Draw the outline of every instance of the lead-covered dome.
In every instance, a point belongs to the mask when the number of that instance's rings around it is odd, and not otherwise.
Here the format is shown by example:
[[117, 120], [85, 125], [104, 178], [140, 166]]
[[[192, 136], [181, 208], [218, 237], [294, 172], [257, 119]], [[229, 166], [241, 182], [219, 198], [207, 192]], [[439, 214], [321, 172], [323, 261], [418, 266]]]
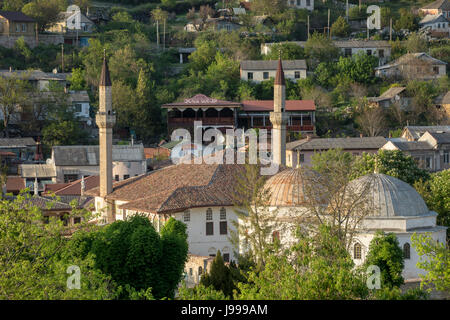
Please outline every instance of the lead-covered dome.
[[311, 175], [311, 172], [302, 171], [298, 169], [288, 168], [276, 174], [267, 180], [265, 184], [265, 187], [268, 192], [270, 197], [269, 202], [269, 206], [301, 206], [305, 201], [305, 194], [304, 196], [305, 188], [303, 176], [304, 174]]
[[368, 201], [373, 204], [374, 211], [370, 216], [388, 217], [401, 216], [420, 216], [429, 214], [429, 210], [423, 199], [415, 189], [407, 183], [391, 176], [376, 173], [374, 174], [370, 174], [356, 179], [350, 183], [350, 187], [357, 188], [354, 190], [367, 190], [364, 192], [368, 192]]

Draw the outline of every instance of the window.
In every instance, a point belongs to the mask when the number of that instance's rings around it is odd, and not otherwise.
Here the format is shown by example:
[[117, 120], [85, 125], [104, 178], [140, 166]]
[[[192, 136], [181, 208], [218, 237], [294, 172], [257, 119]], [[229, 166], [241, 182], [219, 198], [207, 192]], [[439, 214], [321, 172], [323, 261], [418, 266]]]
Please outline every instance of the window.
[[362, 255], [361, 245], [358, 243], [357, 242], [354, 246], [354, 259], [361, 259]]
[[430, 157], [426, 157], [426, 168], [431, 169], [432, 169], [432, 158]]
[[433, 72], [436, 74], [439, 74], [439, 67], [438, 66], [434, 66], [433, 68]]
[[206, 233], [207, 237], [209, 235], [213, 235], [213, 222], [206, 222]]
[[183, 217], [183, 221], [185, 222], [189, 222], [190, 220], [190, 212], [191, 211], [187, 210], [185, 212], [184, 210]]
[[309, 6], [311, 5], [311, 1], [310, 0], [306, 0], [306, 6], [310, 7]]
[[16, 32], [20, 32], [20, 25], [18, 24], [16, 24]]
[[62, 221], [64, 226], [67, 226], [69, 221], [68, 220], [68, 215], [66, 214], [62, 214], [64, 215], [60, 216], [60, 220]]
[[269, 72], [263, 72], [263, 79], [269, 79]]
[[123, 178], [125, 180], [129, 178], [131, 176], [129, 175], [124, 175]]
[[82, 111], [82, 104], [78, 103], [76, 103], [75, 105], [74, 103], [74, 108], [75, 112], [77, 112], [81, 113]]
[[372, 55], [372, 50], [368, 49], [370, 50], [367, 50], [367, 55]]
[[74, 224], [78, 224], [81, 223], [81, 217], [75, 217], [74, 220]]
[[280, 235], [278, 231], [273, 231], [272, 236], [272, 238], [273, 242], [281, 240], [280, 239]]
[[301, 4], [301, 0], [297, 0], [297, 6], [300, 6]]
[[22, 24], [22, 32], [26, 32], [27, 30], [27, 25], [26, 24]]
[[193, 274], [193, 269], [191, 268], [189, 268], [189, 276], [192, 276]]
[[300, 77], [300, 71], [295, 71], [295, 79], [299, 79]]
[[220, 220], [226, 220], [226, 210], [223, 206], [220, 210]]
[[384, 50], [382, 49], [381, 48], [378, 52], [379, 57], [382, 58], [384, 57]]
[[115, 181], [119, 181], [119, 175], [115, 175]]
[[299, 162], [302, 163], [304, 162], [304, 154], [300, 154], [299, 158]]
[[450, 158], [449, 151], [444, 151], [443, 160], [444, 163], [447, 164], [450, 162]]
[[229, 253], [225, 253], [224, 252], [223, 257], [224, 262], [229, 262], [230, 261], [230, 257]]
[[200, 265], [198, 268], [198, 274], [199, 276], [202, 275], [202, 268]]
[[350, 48], [345, 48], [344, 53], [345, 56], [348, 57], [352, 56], [352, 49]]
[[403, 246], [403, 251], [404, 259], [410, 259], [410, 245], [409, 243], [405, 243]]
[[248, 72], [247, 76], [248, 78], [248, 80], [253, 80], [253, 72]]
[[227, 233], [227, 221], [220, 221], [220, 235], [226, 235]]
[[212, 209], [210, 208], [208, 208], [206, 212], [206, 218], [207, 222], [209, 220], [213, 220], [212, 213]]
[[64, 182], [67, 183], [72, 182], [78, 180], [78, 175], [76, 174], [65, 174], [64, 177]]
[[441, 27], [440, 23], [438, 23], [438, 29], [442, 28]]

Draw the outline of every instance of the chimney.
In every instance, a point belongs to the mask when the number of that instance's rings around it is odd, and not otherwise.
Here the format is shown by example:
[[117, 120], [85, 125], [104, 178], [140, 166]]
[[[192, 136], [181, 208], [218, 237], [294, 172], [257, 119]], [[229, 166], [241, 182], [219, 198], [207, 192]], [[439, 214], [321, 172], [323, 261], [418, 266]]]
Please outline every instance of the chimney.
[[81, 188], [80, 192], [81, 196], [83, 196], [86, 188], [85, 183], [84, 175], [82, 175], [82, 179], [80, 185], [81, 183]]
[[38, 181], [37, 176], [35, 176], [34, 189], [34, 195], [37, 196], [39, 195], [38, 190]]

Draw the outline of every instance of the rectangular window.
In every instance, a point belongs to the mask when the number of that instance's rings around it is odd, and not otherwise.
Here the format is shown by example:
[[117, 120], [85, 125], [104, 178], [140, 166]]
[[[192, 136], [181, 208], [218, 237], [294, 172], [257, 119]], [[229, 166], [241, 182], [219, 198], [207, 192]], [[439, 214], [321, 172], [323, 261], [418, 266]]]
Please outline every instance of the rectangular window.
[[16, 32], [20, 32], [20, 25], [18, 24], [16, 24]]
[[300, 77], [300, 71], [295, 71], [295, 79], [299, 79]]
[[212, 209], [210, 208], [208, 208], [206, 212], [206, 218], [207, 222], [209, 220], [213, 220], [212, 215]]
[[115, 181], [119, 181], [119, 175], [115, 175]]
[[431, 169], [432, 169], [432, 158], [430, 157], [426, 157], [426, 168]]
[[26, 32], [27, 30], [27, 25], [26, 24], [22, 24], [22, 32]]
[[225, 253], [224, 252], [223, 257], [224, 262], [229, 262], [230, 261], [230, 257], [229, 253]]
[[269, 79], [269, 72], [263, 72], [263, 79]]
[[372, 55], [372, 50], [368, 49], [370, 50], [367, 50], [367, 55]]
[[185, 222], [189, 222], [190, 220], [190, 211], [188, 210], [186, 210], [183, 215], [183, 221]]
[[447, 164], [450, 162], [450, 156], [449, 151], [444, 151], [444, 154], [443, 161], [446, 165]]
[[384, 57], [384, 50], [382, 49], [381, 48], [378, 52], [379, 57], [382, 58]]
[[226, 220], [226, 210], [225, 208], [221, 208], [220, 211], [220, 220]]
[[192, 276], [193, 274], [193, 269], [191, 268], [189, 268], [189, 276]]
[[300, 158], [298, 159], [300, 159], [300, 163], [303, 163], [304, 161], [304, 154], [300, 154]]
[[248, 72], [248, 80], [253, 80], [253, 72]]
[[352, 56], [352, 49], [350, 48], [345, 48], [344, 53], [346, 57], [348, 57]]
[[220, 224], [220, 235], [226, 235], [227, 233], [227, 221], [221, 221]]
[[311, 5], [311, 1], [310, 0], [306, 0], [306, 6], [310, 7], [309, 6]]
[[206, 233], [207, 237], [209, 235], [213, 235], [213, 222], [206, 222]]
[[82, 104], [78, 103], [77, 102], [74, 106], [74, 108], [75, 112], [79, 112], [80, 114], [82, 111]]
[[297, 0], [297, 6], [300, 6], [301, 4], [301, 0]]
[[125, 180], [129, 178], [131, 176], [129, 175], [124, 175], [123, 178]]
[[439, 74], [439, 67], [438, 66], [434, 66], [433, 68], [433, 72], [436, 74]]

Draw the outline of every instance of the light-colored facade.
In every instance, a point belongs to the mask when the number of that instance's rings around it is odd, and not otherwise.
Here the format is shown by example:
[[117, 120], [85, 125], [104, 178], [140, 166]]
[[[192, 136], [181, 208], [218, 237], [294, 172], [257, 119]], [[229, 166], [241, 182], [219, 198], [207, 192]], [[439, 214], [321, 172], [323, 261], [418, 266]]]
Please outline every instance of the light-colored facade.
[[429, 15], [437, 15], [442, 14], [445, 18], [450, 18], [450, 1], [448, 0], [437, 0], [419, 9], [420, 12]]
[[[257, 83], [275, 78], [277, 70], [277, 60], [248, 60], [241, 62], [240, 71], [240, 76], [242, 80], [247, 81], [252, 81]], [[307, 76], [307, 68], [305, 60], [283, 60], [283, 67], [285, 78], [294, 81], [294, 82], [300, 79], [305, 79]]]
[[20, 12], [0, 11], [0, 35], [7, 36], [34, 36], [36, 33], [36, 21], [33, 19]]
[[314, 9], [314, 0], [287, 0], [287, 3], [288, 7], [293, 7], [297, 9], [305, 9], [311, 11], [315, 10]]
[[53, 25], [46, 30], [50, 32], [61, 33], [73, 32], [86, 33], [93, 32], [95, 26], [94, 22], [84, 15], [77, 6], [72, 5], [68, 7], [66, 12], [61, 12], [59, 16], [59, 20]]

